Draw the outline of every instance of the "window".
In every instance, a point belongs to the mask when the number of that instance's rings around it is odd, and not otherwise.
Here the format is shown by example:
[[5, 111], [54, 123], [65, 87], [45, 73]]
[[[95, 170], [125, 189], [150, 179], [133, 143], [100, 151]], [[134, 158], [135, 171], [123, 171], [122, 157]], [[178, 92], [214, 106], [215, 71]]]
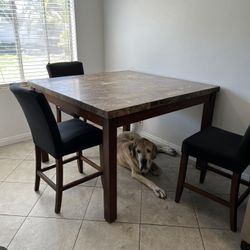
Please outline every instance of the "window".
[[47, 62], [68, 61], [76, 60], [76, 42], [75, 27], [74, 4], [73, 0], [0, 0], [0, 84], [21, 81], [25, 81], [29, 79], [42, 78], [48, 77], [46, 69]]

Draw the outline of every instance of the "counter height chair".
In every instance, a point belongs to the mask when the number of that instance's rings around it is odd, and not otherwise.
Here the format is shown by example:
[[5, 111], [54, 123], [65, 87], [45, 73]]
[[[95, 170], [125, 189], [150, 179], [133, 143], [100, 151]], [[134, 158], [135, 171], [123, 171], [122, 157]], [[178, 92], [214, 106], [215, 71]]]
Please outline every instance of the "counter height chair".
[[46, 66], [48, 74], [50, 78], [57, 77], [67, 76], [78, 75], [83, 75], [84, 73], [83, 65], [82, 62], [77, 61], [73, 61], [71, 62], [64, 62], [52, 63], [48, 63]]
[[[56, 191], [55, 213], [60, 213], [63, 191], [82, 183], [99, 176], [103, 174], [102, 168], [90, 160], [80, 155], [79, 155], [63, 160], [63, 156], [95, 146], [99, 145], [101, 164], [102, 166], [102, 131], [94, 126], [78, 119], [72, 119], [59, 123], [56, 122], [51, 109], [44, 95], [29, 89], [19, 87], [11, 84], [10, 89], [16, 97], [22, 108], [30, 128], [35, 146], [36, 165], [35, 184], [35, 191], [39, 191], [40, 179], [41, 178], [51, 187]], [[63, 164], [67, 163], [76, 159], [79, 162], [86, 161], [99, 171], [64, 185], [63, 184]], [[42, 150], [54, 157], [57, 163], [51, 166], [42, 168], [41, 165], [41, 150]], [[55, 183], [44, 174], [45, 171], [52, 169], [52, 168], [56, 168], [56, 181]]]
[[[250, 125], [243, 136], [213, 127], [206, 128], [184, 140], [182, 146], [182, 153], [180, 165], [179, 174], [177, 185], [175, 201], [179, 203], [184, 187], [222, 204], [229, 207], [230, 215], [230, 226], [232, 231], [237, 231], [237, 209], [250, 192], [250, 183], [240, 179], [243, 172], [248, 166], [250, 162]], [[221, 198], [204, 190], [194, 186], [186, 182], [186, 175], [188, 159], [189, 155], [196, 158], [200, 161], [201, 174], [200, 172], [200, 183], [204, 182], [207, 170], [213, 171], [218, 174], [231, 179], [230, 201], [228, 201]], [[241, 183], [248, 186], [248, 189], [238, 198], [240, 182]], [[225, 170], [232, 172], [232, 175], [214, 167], [209, 166], [208, 163], [214, 164]]]
[[[47, 71], [50, 78], [66, 76], [80, 75], [84, 75], [84, 70], [82, 62], [77, 61], [73, 61], [71, 62], [64, 62], [52, 63], [48, 63], [46, 66]], [[61, 107], [57, 106], [56, 105], [57, 121], [57, 122], [61, 122], [62, 117], [61, 119], [62, 114], [61, 111], [62, 111], [65, 113], [69, 113]], [[71, 115], [76, 118], [78, 118], [78, 116], [74, 114], [70, 114]]]

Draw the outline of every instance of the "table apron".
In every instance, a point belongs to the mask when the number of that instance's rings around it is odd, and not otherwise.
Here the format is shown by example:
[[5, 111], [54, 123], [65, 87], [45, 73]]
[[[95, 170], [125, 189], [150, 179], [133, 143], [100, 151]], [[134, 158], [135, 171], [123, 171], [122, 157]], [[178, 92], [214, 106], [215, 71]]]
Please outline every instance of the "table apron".
[[114, 120], [112, 122], [116, 124], [116, 127], [119, 127], [125, 124], [129, 124], [147, 119], [155, 117], [166, 114], [172, 112], [184, 109], [190, 107], [202, 104], [204, 104], [204, 107], [210, 107], [210, 102], [213, 96], [217, 94], [214, 93], [212, 94], [206, 95], [186, 100], [178, 101], [180, 102], [170, 103], [166, 104], [159, 107], [154, 108], [126, 115], [111, 119], [112, 120]]
[[103, 126], [103, 118], [99, 116], [92, 112], [87, 111], [68, 102], [60, 99], [56, 97], [49, 95], [45, 93], [46, 98], [49, 102], [54, 104], [57, 106], [62, 107], [65, 112], [71, 114], [75, 114], [86, 119], [91, 121], [101, 126]]
[[170, 103], [154, 108], [149, 109], [138, 112], [125, 115], [114, 118], [108, 118], [102, 117], [92, 112], [87, 111], [81, 108], [53, 96], [46, 94], [45, 95], [48, 101], [60, 107], [63, 107], [64, 110], [69, 113], [73, 113], [85, 118], [101, 126], [104, 126], [105, 121], [109, 120], [113, 124], [117, 127], [127, 124], [129, 124], [147, 119], [158, 116], [166, 114], [172, 112], [190, 107], [201, 104], [205, 104], [205, 106], [209, 106], [211, 100], [213, 100], [216, 93], [212, 93], [207, 95], [201, 96], [186, 100], [182, 100], [178, 102]]

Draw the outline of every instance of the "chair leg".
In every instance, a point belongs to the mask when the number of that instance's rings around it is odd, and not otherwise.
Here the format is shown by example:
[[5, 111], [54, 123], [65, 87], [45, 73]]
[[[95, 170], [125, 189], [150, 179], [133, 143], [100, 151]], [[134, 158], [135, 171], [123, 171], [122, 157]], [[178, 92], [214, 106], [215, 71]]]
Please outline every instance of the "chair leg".
[[201, 167], [200, 174], [200, 183], [203, 184], [204, 183], [207, 171], [207, 162], [203, 161], [201, 161], [200, 164], [200, 169]]
[[36, 164], [35, 175], [35, 185], [34, 190], [37, 191], [39, 190], [40, 182], [40, 176], [36, 173], [41, 170], [41, 152], [40, 148], [35, 145], [35, 157], [36, 161], [35, 166]]
[[82, 152], [83, 151], [79, 151], [76, 153], [78, 158], [77, 161], [78, 169], [80, 173], [83, 173], [83, 161], [81, 160]]
[[62, 116], [61, 111], [57, 105], [56, 108], [56, 112], [57, 122], [61, 122], [62, 118], [60, 117]]
[[237, 216], [238, 200], [239, 188], [241, 176], [241, 174], [235, 173], [233, 173], [231, 185], [230, 198], [230, 225], [231, 231], [236, 232], [237, 230]]
[[[103, 146], [102, 143], [99, 147], [100, 162], [100, 165], [102, 169], [104, 165], [103, 152]], [[101, 178], [102, 185], [104, 188], [104, 176], [102, 173]]]
[[44, 163], [49, 161], [49, 157], [48, 153], [42, 150], [40, 150], [41, 152], [42, 162], [44, 162]]
[[130, 131], [130, 124], [125, 124], [127, 125], [123, 125], [123, 131]]
[[55, 213], [60, 213], [62, 200], [63, 186], [63, 163], [62, 158], [58, 158], [60, 159], [56, 159], [56, 196], [55, 209]]
[[179, 202], [184, 188], [184, 184], [186, 176], [187, 167], [188, 159], [188, 155], [182, 153], [180, 165], [178, 180], [177, 185], [175, 198], [175, 202]]

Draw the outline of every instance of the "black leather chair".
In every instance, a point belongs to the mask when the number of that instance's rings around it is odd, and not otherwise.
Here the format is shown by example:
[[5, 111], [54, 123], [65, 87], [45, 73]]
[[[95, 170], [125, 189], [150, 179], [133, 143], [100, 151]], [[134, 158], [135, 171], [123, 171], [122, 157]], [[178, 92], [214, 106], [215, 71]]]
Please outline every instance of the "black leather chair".
[[[184, 187], [207, 197], [230, 208], [230, 226], [232, 231], [237, 231], [237, 209], [250, 192], [250, 183], [240, 179], [243, 172], [248, 166], [250, 162], [250, 125], [243, 136], [213, 127], [206, 128], [184, 140], [182, 146], [182, 153], [179, 172], [175, 201], [179, 203]], [[188, 159], [189, 155], [197, 158], [201, 172], [200, 175], [200, 183], [204, 182], [207, 170], [210, 170], [225, 177], [231, 178], [231, 183], [230, 200], [228, 201], [221, 198], [213, 194], [207, 192], [186, 182], [186, 175]], [[248, 188], [238, 199], [239, 191], [239, 187], [240, 183], [248, 186]], [[217, 168], [209, 166], [208, 163], [214, 164], [224, 169], [232, 171], [232, 175], [220, 170]]]
[[[250, 244], [246, 243], [248, 242], [242, 241], [241, 242], [240, 249], [243, 250], [250, 250]], [[0, 248], [0, 250], [1, 250], [1, 249]]]
[[77, 61], [74, 61], [70, 62], [64, 62], [52, 63], [48, 63], [46, 66], [48, 73], [48, 74], [50, 78], [57, 77], [65, 76], [78, 75], [83, 75], [84, 73], [83, 65], [82, 62]]
[[[48, 63], [46, 66], [47, 71], [50, 78], [66, 76], [79, 75], [84, 75], [84, 70], [82, 62], [77, 61], [73, 61], [71, 62], [64, 62], [52, 63]], [[57, 122], [61, 122], [61, 115], [62, 117], [61, 111], [65, 112], [62, 107], [56, 106], [57, 120]], [[76, 118], [78, 117], [74, 114], [69, 114]]]
[[[61, 208], [62, 196], [63, 191], [77, 185], [103, 174], [102, 168], [83, 156], [78, 154], [76, 156], [63, 160], [63, 156], [95, 146], [100, 145], [100, 159], [102, 159], [102, 131], [94, 126], [84, 122], [79, 119], [72, 119], [59, 123], [56, 122], [50, 107], [44, 95], [32, 90], [13, 85], [9, 89], [13, 92], [21, 106], [27, 119], [32, 135], [35, 146], [36, 164], [35, 191], [39, 191], [40, 179], [41, 178], [51, 186], [56, 192], [55, 212], [59, 213]], [[86, 160], [91, 165], [99, 171], [87, 176], [64, 185], [63, 184], [63, 164], [75, 160], [82, 164], [82, 160]], [[56, 164], [48, 167], [41, 168], [41, 152], [42, 150], [51, 155], [56, 159]], [[46, 171], [51, 169], [56, 167], [56, 184], [43, 173]]]

